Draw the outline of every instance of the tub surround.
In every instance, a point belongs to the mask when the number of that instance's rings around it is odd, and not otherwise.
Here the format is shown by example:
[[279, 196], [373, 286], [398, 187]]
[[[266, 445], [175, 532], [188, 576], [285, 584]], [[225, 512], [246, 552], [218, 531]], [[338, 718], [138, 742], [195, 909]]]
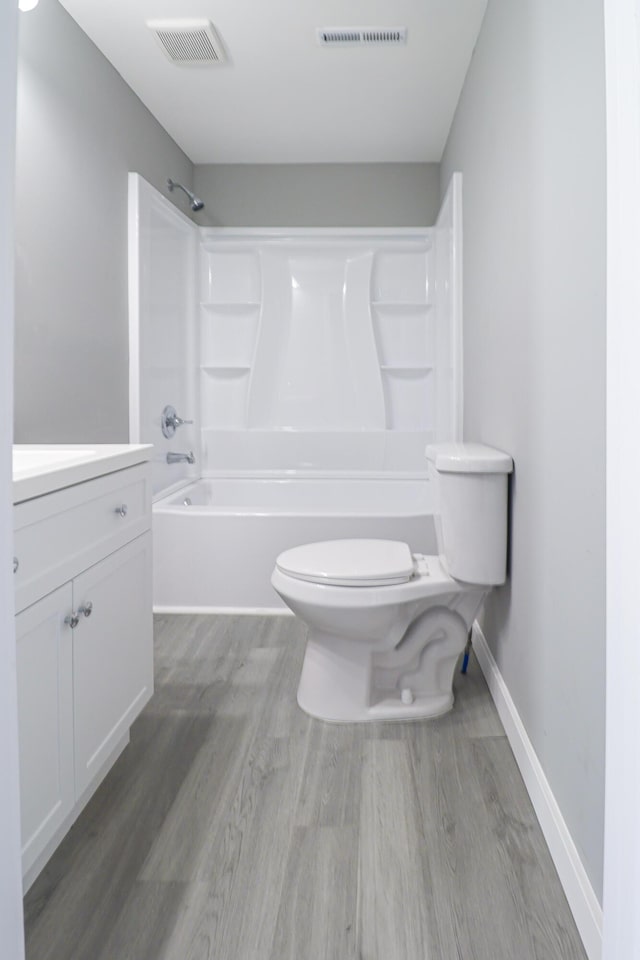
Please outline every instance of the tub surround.
[[14, 448], [14, 565], [23, 882], [27, 890], [128, 742], [130, 726], [153, 694], [153, 644], [151, 590], [151, 445], [94, 445], [90, 446], [27, 446]]
[[[164, 496], [190, 479], [264, 475], [425, 476], [422, 452], [427, 443], [461, 438], [461, 371], [459, 291], [461, 181], [454, 176], [435, 226], [420, 228], [197, 228], [137, 174], [129, 174], [130, 438], [156, 445], [153, 473], [154, 497]], [[186, 421], [170, 439], [161, 434], [161, 412], [170, 403]], [[166, 451], [194, 450], [197, 466], [166, 465]]]
[[[381, 470], [391, 473], [415, 469], [415, 452], [437, 437], [452, 436], [452, 404], [445, 385], [449, 378], [451, 324], [436, 277], [436, 230], [409, 230], [201, 230], [199, 257], [200, 285], [200, 413], [204, 470], [219, 475], [234, 469], [326, 470]], [[394, 458], [384, 458], [389, 445]]]
[[[461, 439], [461, 330], [460, 297], [461, 179], [454, 175], [434, 227], [394, 229], [197, 228], [137, 174], [129, 176], [130, 439], [153, 442], [155, 608], [166, 612], [279, 611], [284, 607], [268, 583], [277, 553], [306, 541], [366, 536], [406, 540], [414, 550], [430, 551], [434, 543], [432, 507], [423, 454], [426, 443]], [[162, 435], [162, 410], [170, 403], [185, 421], [171, 438]], [[195, 452], [196, 464], [166, 463], [169, 450]], [[201, 478], [204, 486], [186, 486]]]
[[[202, 463], [198, 422], [180, 425], [173, 436], [166, 436], [162, 429], [163, 410], [171, 404], [181, 419], [198, 421], [199, 393], [199, 370], [197, 365], [196, 294], [196, 263], [198, 228], [159, 192], [137, 174], [129, 175], [128, 213], [129, 293], [129, 439], [135, 443], [153, 443], [152, 482], [154, 498], [201, 476]], [[170, 452], [194, 451], [196, 465], [185, 462], [169, 464], [165, 456]]]

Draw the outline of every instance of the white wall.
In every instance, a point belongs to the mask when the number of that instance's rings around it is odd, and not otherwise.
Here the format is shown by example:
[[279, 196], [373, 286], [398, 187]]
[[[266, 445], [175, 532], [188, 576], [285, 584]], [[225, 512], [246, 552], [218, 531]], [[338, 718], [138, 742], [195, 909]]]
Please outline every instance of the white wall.
[[428, 226], [434, 224], [440, 205], [439, 165], [434, 163], [361, 163], [357, 164], [298, 164], [196, 165], [194, 176], [196, 192], [207, 204], [199, 223], [217, 226], [300, 226], [335, 227]]
[[638, 585], [640, 581], [640, 555], [638, 548], [640, 525], [640, 445], [637, 441], [640, 400], [637, 359], [640, 354], [640, 270], [640, 51], [638, 43], [640, 0], [605, 0], [606, 67], [607, 71], [607, 171], [608, 189], [607, 236], [607, 718], [604, 913], [603, 960], [640, 960], [640, 913], [637, 908], [640, 878], [640, 752], [637, 747], [637, 732], [640, 725], [640, 699], [637, 694], [640, 656], [638, 613]]
[[[128, 439], [127, 379], [128, 367], [127, 262], [127, 172], [138, 172], [164, 192], [169, 175], [188, 186], [192, 177], [192, 164], [56, 0], [41, 0], [36, 10], [20, 18], [18, 93], [16, 215], [16, 441], [21, 442], [114, 442]], [[177, 192], [171, 198], [181, 210], [189, 210], [184, 194]]]
[[12, 351], [14, 314], [13, 271], [14, 219], [13, 215], [17, 22], [17, 3], [0, 4], [0, 162], [0, 327], [3, 347], [0, 351], [0, 408], [5, 412], [0, 421], [0, 543], [3, 547], [0, 562], [0, 768], [1, 773], [0, 804], [0, 951], [3, 957], [19, 960], [24, 956], [22, 921], [22, 898], [18, 777], [18, 753], [15, 638], [13, 611], [12, 537], [11, 456], [13, 393]]
[[510, 583], [489, 599], [484, 632], [598, 897], [602, 896], [605, 666], [604, 587], [605, 175], [603, 0], [490, 0], [442, 161], [441, 180], [445, 185], [454, 169], [464, 174], [465, 436], [511, 451], [515, 461], [511, 506]]

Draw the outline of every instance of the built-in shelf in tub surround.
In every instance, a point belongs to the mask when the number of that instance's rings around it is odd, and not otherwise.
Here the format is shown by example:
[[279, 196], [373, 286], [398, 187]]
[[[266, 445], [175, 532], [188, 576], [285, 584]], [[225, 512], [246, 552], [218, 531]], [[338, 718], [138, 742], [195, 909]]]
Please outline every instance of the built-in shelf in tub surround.
[[376, 309], [388, 309], [411, 312], [427, 310], [432, 305], [421, 299], [416, 301], [402, 300], [395, 301], [391, 300], [371, 300], [371, 306]]
[[208, 303], [233, 304], [259, 303], [261, 299], [261, 269], [260, 254], [254, 243], [232, 241], [228, 242], [221, 238], [221, 242], [216, 245], [215, 255], [209, 256], [206, 252], [202, 260], [201, 281], [201, 301]]
[[420, 242], [417, 238], [408, 240], [399, 236], [395, 243], [380, 247], [374, 251], [371, 275], [371, 299], [376, 302], [424, 302], [428, 300], [432, 269], [431, 264], [432, 244], [429, 230], [424, 233], [429, 235], [427, 242]]
[[237, 367], [203, 367], [200, 387], [201, 391], [202, 417], [202, 430], [216, 429], [245, 430], [247, 425], [247, 400], [251, 368], [247, 366]]
[[201, 346], [200, 351], [202, 365], [211, 367], [252, 365], [257, 336], [261, 303], [231, 304], [221, 304], [207, 303], [202, 305]]
[[428, 367], [393, 366], [381, 368], [386, 417], [387, 430], [393, 430], [401, 426], [404, 431], [418, 433], [425, 436], [434, 430], [434, 389], [432, 371]]
[[380, 365], [405, 364], [412, 363], [416, 365], [433, 366], [433, 345], [435, 337], [433, 327], [433, 317], [428, 304], [382, 304], [372, 304], [373, 312], [373, 327]]
[[214, 300], [210, 301], [202, 301], [201, 306], [206, 309], [223, 314], [241, 314], [247, 310], [259, 308], [261, 304], [261, 300], [253, 301], [223, 301]]
[[153, 674], [151, 508], [151, 444], [121, 445], [15, 446], [13, 460], [15, 609], [23, 880], [27, 889], [128, 742], [129, 728], [153, 693]]
[[221, 362], [210, 365], [203, 365], [201, 369], [205, 372], [214, 374], [220, 371], [237, 371], [239, 372], [251, 370], [251, 365], [247, 364], [227, 363]]

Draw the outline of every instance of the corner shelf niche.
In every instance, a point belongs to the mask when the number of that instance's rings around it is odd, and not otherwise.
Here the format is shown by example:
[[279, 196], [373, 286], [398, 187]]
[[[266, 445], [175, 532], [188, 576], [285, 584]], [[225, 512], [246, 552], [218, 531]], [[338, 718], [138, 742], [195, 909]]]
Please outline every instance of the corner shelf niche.
[[201, 299], [206, 302], [237, 303], [242, 305], [252, 302], [259, 302], [261, 295], [261, 267], [259, 251], [252, 246], [238, 249], [232, 246], [222, 246], [215, 249], [207, 249], [205, 245], [201, 250]]
[[245, 427], [249, 384], [256, 344], [261, 304], [256, 299], [243, 302], [210, 300], [201, 303], [201, 390], [202, 422], [205, 429], [241, 429]]
[[430, 247], [425, 247], [424, 243], [409, 243], [399, 244], [397, 249], [380, 250], [374, 254], [371, 281], [372, 300], [382, 302], [419, 303], [428, 301], [430, 269]]
[[431, 367], [388, 366], [381, 368], [381, 372], [386, 413], [386, 429], [391, 430], [424, 432], [433, 429], [433, 403], [434, 399], [433, 378], [433, 371]]
[[250, 370], [250, 366], [202, 366], [201, 371], [201, 387], [202, 421], [203, 429], [243, 429], [246, 425], [246, 415]]
[[207, 302], [201, 305], [201, 362], [203, 367], [233, 367], [250, 366], [253, 360], [257, 336], [260, 308], [260, 302], [237, 304]]
[[434, 338], [431, 306], [424, 300], [373, 300], [371, 304], [372, 320], [382, 382], [386, 414], [386, 429], [393, 430], [425, 432], [433, 428], [434, 378]]

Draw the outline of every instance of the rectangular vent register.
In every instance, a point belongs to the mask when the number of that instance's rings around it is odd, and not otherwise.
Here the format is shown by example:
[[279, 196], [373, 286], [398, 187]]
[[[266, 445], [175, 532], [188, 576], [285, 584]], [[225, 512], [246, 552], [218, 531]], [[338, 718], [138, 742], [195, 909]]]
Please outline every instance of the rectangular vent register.
[[226, 58], [222, 44], [211, 22], [206, 19], [170, 19], [147, 21], [147, 25], [154, 35], [160, 47], [171, 62], [180, 65], [204, 66], [224, 62]]
[[321, 46], [328, 47], [367, 46], [378, 46], [405, 45], [407, 41], [407, 27], [349, 27], [345, 28], [331, 27], [318, 27], [316, 31], [317, 39]]

